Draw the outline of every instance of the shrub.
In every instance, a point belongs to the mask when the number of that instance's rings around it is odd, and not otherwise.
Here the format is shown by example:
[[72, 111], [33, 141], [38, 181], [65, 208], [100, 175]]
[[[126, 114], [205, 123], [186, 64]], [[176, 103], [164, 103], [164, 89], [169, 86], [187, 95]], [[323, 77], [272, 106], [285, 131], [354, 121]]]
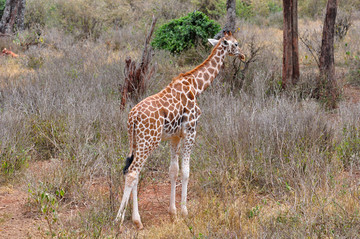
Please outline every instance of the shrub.
[[237, 1], [236, 6], [236, 15], [243, 19], [247, 20], [253, 16], [254, 15], [253, 6], [249, 3], [241, 1]]
[[321, 12], [325, 9], [327, 1], [325, 0], [314, 1], [312, 0], [306, 0], [304, 1], [299, 1], [298, 8], [299, 17], [300, 16], [304, 16], [314, 18], [317, 16], [321, 15]]
[[194, 1], [194, 3], [196, 7], [196, 9], [202, 12], [211, 18], [216, 19], [220, 19], [221, 17], [226, 15], [226, 1], [224, 0], [217, 1], [215, 0], [196, 0], [198, 1]]
[[353, 165], [357, 167], [359, 166], [360, 152], [360, 128], [355, 125], [350, 125], [348, 126], [344, 126], [343, 131], [343, 138], [341, 142], [339, 144], [336, 149], [337, 153], [345, 168], [348, 169], [352, 167]]
[[0, 0], [0, 20], [1, 18], [2, 17], [5, 6], [6, 0]]
[[164, 49], [169, 51], [173, 53], [179, 53], [183, 51], [191, 48], [195, 46], [195, 44], [199, 42], [204, 45], [207, 41], [207, 38], [212, 37], [221, 30], [221, 26], [212, 20], [211, 20], [203, 13], [199, 11], [191, 12], [187, 16], [175, 19], [161, 26], [155, 33], [155, 37], [151, 44], [154, 47], [158, 49]]
[[268, 4], [267, 4], [269, 8], [270, 13], [273, 13], [282, 12], [282, 10], [283, 10], [281, 6], [275, 2], [268, 2]]

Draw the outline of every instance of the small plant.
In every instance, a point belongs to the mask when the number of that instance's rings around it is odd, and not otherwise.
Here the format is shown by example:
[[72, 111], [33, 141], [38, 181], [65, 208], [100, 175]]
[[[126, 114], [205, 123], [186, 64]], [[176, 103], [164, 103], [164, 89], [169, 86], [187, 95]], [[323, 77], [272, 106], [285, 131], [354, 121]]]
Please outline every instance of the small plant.
[[31, 140], [34, 146], [34, 150], [37, 154], [39, 158], [45, 160], [50, 159], [56, 156], [62, 149], [65, 143], [66, 133], [66, 124], [63, 120], [59, 119], [48, 119], [44, 120], [37, 117], [35, 117], [30, 123], [29, 127]]
[[203, 13], [199, 11], [191, 12], [187, 16], [172, 20], [170, 22], [163, 25], [155, 32], [155, 37], [151, 44], [154, 48], [167, 50], [173, 53], [179, 53], [183, 51], [191, 48], [195, 46], [198, 42], [205, 45], [207, 41], [207, 39], [212, 37], [221, 30], [221, 26], [212, 20], [211, 20]]
[[[66, 192], [62, 189], [50, 189], [54, 186], [47, 184], [40, 183], [40, 188], [39, 190], [35, 192], [30, 189], [28, 190], [32, 197], [41, 214], [43, 215], [48, 225], [49, 229], [49, 233], [51, 237], [57, 236], [54, 230], [54, 226], [58, 219], [58, 213], [59, 203], [64, 196]], [[50, 192], [50, 191], [54, 191], [55, 192]]]
[[2, 17], [6, 2], [6, 0], [0, 0], [0, 20], [1, 18]]
[[260, 207], [257, 205], [254, 207], [250, 210], [249, 210], [248, 214], [248, 218], [250, 219], [255, 217], [259, 215], [260, 214], [261, 206]]
[[18, 171], [26, 165], [30, 158], [29, 149], [26, 149], [18, 145], [1, 149], [0, 147], [0, 175], [2, 176], [0, 182], [4, 179], [10, 178], [11, 177]]
[[335, 36], [338, 40], [342, 40], [347, 34], [352, 24], [351, 17], [352, 19], [351, 13], [344, 13], [340, 11], [340, 12], [337, 17], [335, 27]]
[[343, 139], [340, 143], [336, 148], [336, 151], [345, 168], [349, 168], [353, 166], [359, 166], [360, 154], [360, 129], [354, 125], [350, 125], [352, 126], [344, 127], [343, 130]]
[[27, 65], [29, 68], [35, 69], [39, 69], [43, 66], [44, 62], [44, 58], [40, 56], [40, 57], [33, 56], [29, 56], [28, 62]]

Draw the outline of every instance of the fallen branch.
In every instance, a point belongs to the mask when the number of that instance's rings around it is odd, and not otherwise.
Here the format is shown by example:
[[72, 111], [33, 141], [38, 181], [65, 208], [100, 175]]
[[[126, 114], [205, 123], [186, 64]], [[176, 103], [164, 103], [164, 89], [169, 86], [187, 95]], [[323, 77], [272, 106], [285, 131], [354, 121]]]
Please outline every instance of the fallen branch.
[[14, 58], [20, 57], [18, 56], [20, 55], [16, 54], [10, 50], [7, 50], [5, 47], [2, 51], [2, 55], [6, 56], [10, 56]]

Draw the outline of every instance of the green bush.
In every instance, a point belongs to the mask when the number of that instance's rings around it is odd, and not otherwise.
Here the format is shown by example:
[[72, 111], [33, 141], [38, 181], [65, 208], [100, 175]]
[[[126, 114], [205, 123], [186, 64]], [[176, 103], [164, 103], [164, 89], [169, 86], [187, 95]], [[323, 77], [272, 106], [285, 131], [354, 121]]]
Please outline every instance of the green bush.
[[268, 2], [268, 5], [267, 3], [270, 13], [274, 13], [281, 12], [283, 9], [282, 8], [278, 3], [274, 2]]
[[356, 125], [347, 125], [349, 126], [344, 126], [343, 131], [343, 138], [342, 140], [336, 148], [337, 154], [342, 162], [345, 168], [348, 169], [353, 165], [353, 166], [357, 167], [359, 166], [360, 152], [360, 128]]
[[198, 43], [205, 45], [207, 41], [207, 39], [212, 37], [221, 30], [220, 25], [214, 21], [209, 19], [205, 14], [199, 11], [191, 12], [187, 16], [172, 20], [170, 22], [163, 25], [158, 29], [156, 30], [154, 39], [151, 44], [154, 48], [167, 50], [173, 53], [179, 53], [185, 50], [189, 49], [193, 47]]
[[197, 10], [204, 13], [205, 14], [211, 18], [217, 20], [224, 16], [226, 16], [226, 0], [194, 0], [193, 2], [195, 5]]
[[6, 2], [6, 0], [0, 0], [0, 20], [1, 18], [2, 17]]
[[253, 6], [249, 3], [241, 1], [237, 1], [236, 4], [236, 14], [237, 16], [246, 20], [250, 19], [253, 15], [254, 16]]

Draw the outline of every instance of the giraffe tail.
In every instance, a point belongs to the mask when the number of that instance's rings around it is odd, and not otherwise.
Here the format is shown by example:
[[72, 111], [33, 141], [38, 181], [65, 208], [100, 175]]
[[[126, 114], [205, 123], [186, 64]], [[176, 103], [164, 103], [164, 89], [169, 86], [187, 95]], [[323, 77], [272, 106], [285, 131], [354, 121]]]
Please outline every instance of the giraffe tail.
[[135, 140], [135, 123], [132, 124], [130, 124], [130, 127], [128, 131], [130, 144], [130, 156], [126, 158], [125, 167], [124, 165], [123, 172], [124, 176], [127, 173], [130, 166], [134, 159]]
[[134, 154], [130, 155], [132, 156], [126, 158], [126, 163], [123, 169], [123, 174], [125, 175], [128, 171], [128, 169], [133, 161], [134, 157]]

